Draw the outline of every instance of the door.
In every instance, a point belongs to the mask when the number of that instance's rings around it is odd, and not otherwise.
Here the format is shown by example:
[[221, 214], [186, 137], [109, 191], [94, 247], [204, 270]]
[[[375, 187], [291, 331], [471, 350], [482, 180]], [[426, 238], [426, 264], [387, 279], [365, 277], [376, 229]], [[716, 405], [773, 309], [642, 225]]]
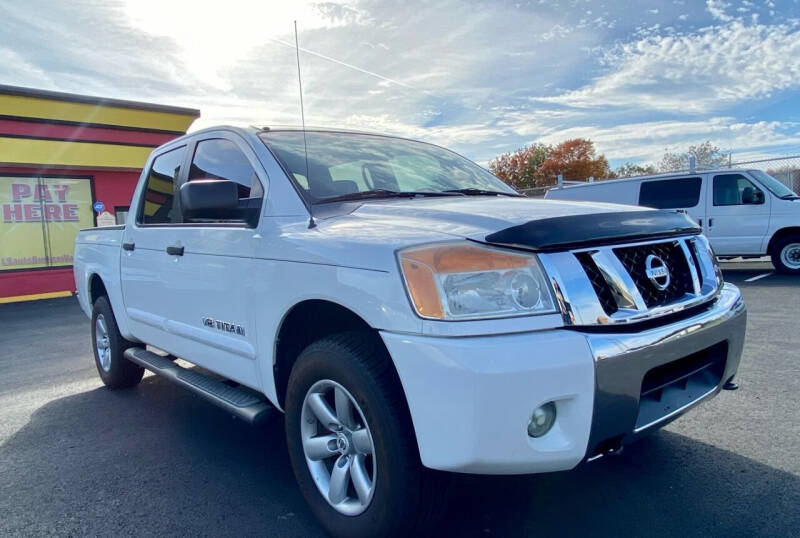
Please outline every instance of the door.
[[135, 196], [135, 218], [130, 218], [124, 232], [120, 264], [123, 299], [132, 334], [144, 342], [173, 352], [177, 351], [175, 343], [170, 341], [166, 328], [170, 290], [164, 277], [169, 262], [165, 250], [172, 238], [171, 233], [180, 222], [180, 215], [177, 200], [178, 181], [185, 168], [186, 145], [166, 149], [155, 155], [149, 166], [144, 185], [140, 185]]
[[769, 225], [770, 203], [763, 190], [742, 173], [726, 173], [722, 174], [714, 174], [709, 183], [709, 192], [707, 198], [707, 220], [706, 233], [713, 247], [718, 255], [754, 255], [761, 254], [761, 246]]
[[[175, 158], [165, 166], [156, 157], [140, 205], [139, 221], [131, 230], [132, 251], [123, 251], [123, 277], [127, 310], [131, 320], [137, 322], [146, 342], [246, 385], [257, 387], [255, 320], [255, 310], [250, 300], [254, 280], [252, 259], [255, 245], [259, 238], [257, 231], [264, 192], [263, 185], [255, 171], [260, 165], [245, 143], [231, 132], [210, 133], [185, 149], [185, 159]], [[240, 207], [221, 216], [191, 215], [182, 210], [180, 203], [180, 184], [202, 179], [228, 180], [237, 183]], [[175, 163], [181, 163], [169, 186], [164, 184], [163, 172], [173, 171]], [[171, 188], [171, 196], [164, 195]]]

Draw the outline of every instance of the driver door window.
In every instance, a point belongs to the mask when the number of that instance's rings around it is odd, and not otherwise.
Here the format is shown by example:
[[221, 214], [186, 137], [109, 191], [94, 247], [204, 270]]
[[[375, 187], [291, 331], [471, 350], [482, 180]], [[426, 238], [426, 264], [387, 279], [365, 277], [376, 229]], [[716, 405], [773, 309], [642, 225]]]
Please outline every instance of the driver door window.
[[[253, 227], [257, 223], [264, 195], [264, 190], [255, 172], [247, 158], [234, 142], [226, 139], [207, 139], [197, 143], [189, 172], [188, 181], [204, 179], [212, 179], [233, 181], [237, 184], [239, 195], [239, 202], [237, 210], [228, 218], [214, 219], [210, 222], [246, 223]], [[209, 222], [209, 219], [186, 219], [187, 222]]]
[[715, 206], [721, 206], [740, 205], [764, 203], [764, 195], [762, 191], [756, 187], [747, 178], [740, 174], [724, 174], [722, 175], [715, 175], [713, 183], [713, 202]]

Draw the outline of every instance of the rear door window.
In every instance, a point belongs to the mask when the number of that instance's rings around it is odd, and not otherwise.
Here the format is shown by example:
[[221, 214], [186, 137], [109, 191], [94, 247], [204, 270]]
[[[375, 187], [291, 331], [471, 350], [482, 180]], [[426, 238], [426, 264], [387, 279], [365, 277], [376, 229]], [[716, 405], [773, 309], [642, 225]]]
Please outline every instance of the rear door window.
[[689, 178], [683, 178], [649, 181], [643, 181], [640, 186], [639, 205], [659, 209], [668, 209], [689, 208], [697, 206], [699, 202], [702, 184], [702, 180], [699, 176]]
[[178, 180], [185, 153], [185, 146], [167, 152], [157, 156], [153, 162], [148, 175], [143, 198], [143, 202], [140, 207], [138, 222], [142, 224], [172, 224], [180, 222], [180, 216], [177, 204], [177, 190]]

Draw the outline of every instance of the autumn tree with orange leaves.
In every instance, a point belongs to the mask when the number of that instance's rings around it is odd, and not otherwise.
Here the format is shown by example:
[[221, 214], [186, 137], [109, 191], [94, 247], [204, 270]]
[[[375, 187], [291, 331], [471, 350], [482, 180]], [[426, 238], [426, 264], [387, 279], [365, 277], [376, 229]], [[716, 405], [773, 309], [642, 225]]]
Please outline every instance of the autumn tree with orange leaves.
[[577, 138], [565, 141], [553, 147], [546, 160], [542, 163], [537, 172], [538, 185], [550, 185], [556, 183], [558, 174], [562, 174], [565, 180], [586, 180], [591, 177], [597, 179], [608, 178], [610, 171], [608, 162], [604, 155], [596, 155], [594, 143], [587, 139]]
[[536, 143], [513, 152], [506, 153], [490, 161], [489, 168], [497, 177], [516, 189], [525, 189], [556, 184], [558, 174], [563, 174], [564, 180], [585, 180], [591, 177], [599, 179], [608, 177], [611, 173], [606, 158], [602, 155], [596, 156], [593, 141], [578, 138], [565, 141], [555, 146]]
[[489, 168], [493, 174], [515, 189], [525, 189], [537, 186], [537, 172], [539, 168], [549, 155], [552, 148], [543, 144], [531, 144], [533, 145], [512, 152], [506, 153], [490, 161]]

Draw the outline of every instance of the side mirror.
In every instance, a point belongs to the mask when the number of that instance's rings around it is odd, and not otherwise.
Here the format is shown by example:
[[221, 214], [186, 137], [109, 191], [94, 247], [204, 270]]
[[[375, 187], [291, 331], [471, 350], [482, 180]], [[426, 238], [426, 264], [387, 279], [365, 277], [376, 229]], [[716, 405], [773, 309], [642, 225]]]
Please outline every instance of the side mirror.
[[743, 190], [742, 195], [742, 204], [754, 205], [763, 204], [764, 202], [764, 194], [763, 192], [752, 187], [748, 187]]
[[185, 182], [180, 189], [180, 201], [183, 214], [185, 218], [220, 219], [230, 218], [237, 208], [239, 200], [238, 195], [238, 187], [236, 183], [228, 180], [208, 179], [199, 179]]

